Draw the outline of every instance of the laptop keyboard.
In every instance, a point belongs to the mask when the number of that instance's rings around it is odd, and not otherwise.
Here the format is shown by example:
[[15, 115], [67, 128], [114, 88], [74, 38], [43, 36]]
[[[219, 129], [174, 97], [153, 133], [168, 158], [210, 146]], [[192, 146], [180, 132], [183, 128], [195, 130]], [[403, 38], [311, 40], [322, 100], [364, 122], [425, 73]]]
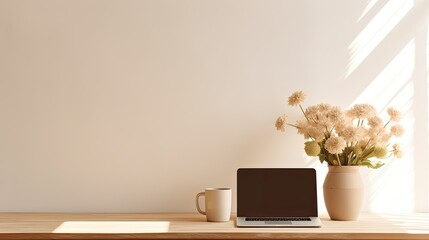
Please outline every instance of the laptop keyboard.
[[245, 221], [264, 221], [268, 222], [273, 221], [310, 221], [312, 220], [308, 217], [268, 217], [270, 218], [264, 217], [247, 217], [246, 216]]

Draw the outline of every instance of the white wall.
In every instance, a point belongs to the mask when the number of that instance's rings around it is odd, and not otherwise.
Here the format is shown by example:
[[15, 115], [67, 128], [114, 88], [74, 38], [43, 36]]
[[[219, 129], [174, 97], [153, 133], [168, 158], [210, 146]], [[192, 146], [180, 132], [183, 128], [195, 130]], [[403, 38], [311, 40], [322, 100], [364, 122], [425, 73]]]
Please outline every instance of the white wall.
[[[388, 161], [387, 166], [377, 171], [362, 170], [368, 186], [366, 210], [390, 212], [428, 211], [429, 196], [428, 111], [429, 1], [301, 1], [152, 0], [146, 1], [117, 0], [65, 1], [48, 0], [28, 1], [0, 0], [0, 211], [71, 211], [118, 212], [194, 211], [194, 195], [205, 187], [235, 187], [235, 172], [238, 167], [317, 167], [321, 186], [327, 167], [304, 155], [302, 139], [290, 128], [285, 135], [276, 132], [273, 125], [277, 116], [285, 111], [292, 120], [300, 117], [298, 109], [286, 107], [286, 97], [295, 90], [303, 90], [309, 95], [306, 104], [325, 102], [347, 107], [356, 102], [371, 102], [383, 111], [387, 105], [395, 105], [404, 111], [407, 134], [403, 139], [408, 152], [404, 159]], [[320, 205], [323, 212], [323, 199], [320, 191]]]

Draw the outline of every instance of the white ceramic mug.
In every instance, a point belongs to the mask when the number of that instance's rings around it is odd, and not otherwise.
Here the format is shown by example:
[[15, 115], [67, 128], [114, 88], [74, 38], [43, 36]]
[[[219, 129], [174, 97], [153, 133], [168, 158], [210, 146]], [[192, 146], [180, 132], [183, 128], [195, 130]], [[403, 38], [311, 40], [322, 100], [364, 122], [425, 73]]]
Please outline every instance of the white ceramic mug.
[[[196, 203], [196, 207], [199, 213], [206, 215], [207, 221], [216, 222], [230, 221], [232, 199], [232, 195], [231, 188], [205, 188], [205, 192], [201, 192], [197, 194], [195, 199]], [[199, 203], [199, 197], [205, 196], [205, 211], [201, 210]]]

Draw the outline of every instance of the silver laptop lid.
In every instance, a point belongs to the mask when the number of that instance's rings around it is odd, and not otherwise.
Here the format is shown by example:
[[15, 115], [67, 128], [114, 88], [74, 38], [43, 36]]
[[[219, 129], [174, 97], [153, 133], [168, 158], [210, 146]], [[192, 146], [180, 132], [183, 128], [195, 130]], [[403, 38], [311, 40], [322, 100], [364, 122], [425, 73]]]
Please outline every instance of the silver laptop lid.
[[237, 217], [318, 217], [317, 200], [316, 171], [311, 168], [240, 168], [237, 172]]

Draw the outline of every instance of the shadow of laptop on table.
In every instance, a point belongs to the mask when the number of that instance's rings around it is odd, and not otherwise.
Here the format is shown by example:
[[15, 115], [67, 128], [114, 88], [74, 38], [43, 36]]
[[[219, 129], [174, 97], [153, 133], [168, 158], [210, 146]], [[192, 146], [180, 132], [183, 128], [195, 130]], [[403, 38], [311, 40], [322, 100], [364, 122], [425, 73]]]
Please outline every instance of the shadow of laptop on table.
[[317, 199], [316, 170], [311, 168], [240, 168], [237, 172], [237, 216], [236, 225], [239, 227], [321, 227], [322, 224], [318, 216]]

